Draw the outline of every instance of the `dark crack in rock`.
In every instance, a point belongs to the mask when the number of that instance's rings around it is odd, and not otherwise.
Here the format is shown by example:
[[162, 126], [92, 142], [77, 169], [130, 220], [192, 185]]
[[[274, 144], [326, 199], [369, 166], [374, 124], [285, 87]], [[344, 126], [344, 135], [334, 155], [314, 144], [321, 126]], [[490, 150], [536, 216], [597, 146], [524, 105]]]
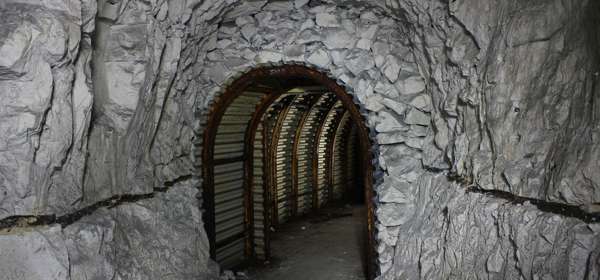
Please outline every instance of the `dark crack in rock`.
[[[378, 153], [375, 163], [382, 172], [375, 187], [378, 279], [596, 279], [600, 277], [600, 224], [539, 206], [556, 205], [594, 215], [600, 203], [599, 142], [600, 5], [595, 1], [561, 0], [522, 1], [458, 0], [454, 1], [388, 0], [256, 1], [144, 0], [4, 0], [0, 5], [0, 222], [0, 255], [0, 276], [9, 279], [215, 279], [219, 274], [219, 266], [209, 259], [209, 246], [203, 226], [198, 197], [202, 119], [214, 98], [234, 77], [262, 64], [303, 63], [329, 74], [353, 94], [364, 115]], [[104, 205], [105, 201], [123, 196], [140, 198]], [[67, 223], [56, 224], [54, 217], [75, 217]]]

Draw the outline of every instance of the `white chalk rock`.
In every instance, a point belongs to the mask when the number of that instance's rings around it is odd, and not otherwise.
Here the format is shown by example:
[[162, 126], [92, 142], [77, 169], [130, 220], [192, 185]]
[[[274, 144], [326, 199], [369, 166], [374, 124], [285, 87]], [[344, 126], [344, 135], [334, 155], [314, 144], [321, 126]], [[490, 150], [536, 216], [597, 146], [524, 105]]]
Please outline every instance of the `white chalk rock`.
[[379, 112], [377, 125], [375, 127], [376, 131], [379, 132], [388, 132], [401, 131], [405, 131], [409, 129], [409, 126], [406, 125], [399, 120], [394, 116], [386, 111], [381, 111], [383, 112]]
[[65, 243], [61, 235], [61, 226], [52, 226], [43, 228], [33, 229], [17, 234], [0, 234], [0, 267], [0, 274], [7, 279], [35, 279], [64, 280], [71, 279], [69, 273], [69, 258]]
[[392, 55], [388, 55], [385, 59], [385, 62], [382, 68], [382, 72], [391, 83], [395, 83], [398, 79], [398, 78], [400, 71], [400, 65], [399, 61], [396, 57]]
[[412, 108], [406, 115], [404, 121], [406, 124], [410, 124], [421, 125], [426, 126], [430, 124], [430, 117], [428, 114], [424, 113], [419, 110], [415, 108]]
[[327, 51], [323, 49], [318, 49], [312, 53], [308, 56], [307, 61], [312, 64], [316, 65], [322, 68], [327, 68], [331, 62], [331, 59]]
[[310, 0], [295, 0], [294, 3], [295, 8], [298, 9], [304, 6], [310, 2]]
[[277, 51], [263, 50], [264, 51], [260, 51], [255, 59], [257, 63], [278, 62], [282, 60], [283, 56], [283, 54]]
[[421, 92], [425, 89], [426, 86], [424, 80], [419, 76], [411, 76], [411, 77], [404, 79], [398, 80], [395, 84], [395, 85], [398, 90], [400, 94], [406, 95], [415, 94]]
[[336, 49], [348, 49], [353, 48], [356, 43], [357, 38], [355, 37], [347, 31], [343, 29], [339, 29], [335, 28], [337, 29], [332, 29], [326, 33], [325, 38], [323, 42], [327, 48], [331, 50]]
[[398, 226], [404, 224], [410, 220], [415, 210], [415, 205], [411, 203], [382, 203], [377, 209], [377, 215], [378, 221], [382, 224], [386, 226]]
[[364, 50], [356, 49], [351, 51], [346, 57], [345, 65], [354, 75], [358, 76], [361, 72], [366, 71], [374, 67], [375, 63], [372, 56], [370, 52]]
[[317, 13], [316, 16], [316, 24], [322, 27], [339, 27], [340, 25], [336, 17], [336, 15], [322, 12], [323, 13]]

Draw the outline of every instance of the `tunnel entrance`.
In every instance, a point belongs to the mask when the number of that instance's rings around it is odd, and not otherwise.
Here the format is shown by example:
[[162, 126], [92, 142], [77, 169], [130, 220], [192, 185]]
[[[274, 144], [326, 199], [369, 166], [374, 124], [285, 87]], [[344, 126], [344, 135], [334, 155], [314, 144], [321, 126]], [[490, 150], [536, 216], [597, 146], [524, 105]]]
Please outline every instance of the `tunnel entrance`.
[[359, 111], [352, 98], [340, 85], [323, 73], [309, 67], [297, 65], [286, 65], [256, 68], [243, 75], [228, 86], [223, 94], [217, 97], [210, 108], [204, 132], [202, 157], [205, 225], [211, 247], [211, 255], [223, 268], [233, 269], [271, 258], [271, 242], [273, 233], [289, 221], [331, 209], [333, 205], [360, 202], [364, 204], [362, 222], [365, 226], [363, 253], [368, 278], [373, 278], [374, 248], [373, 224], [371, 147], [367, 128]]

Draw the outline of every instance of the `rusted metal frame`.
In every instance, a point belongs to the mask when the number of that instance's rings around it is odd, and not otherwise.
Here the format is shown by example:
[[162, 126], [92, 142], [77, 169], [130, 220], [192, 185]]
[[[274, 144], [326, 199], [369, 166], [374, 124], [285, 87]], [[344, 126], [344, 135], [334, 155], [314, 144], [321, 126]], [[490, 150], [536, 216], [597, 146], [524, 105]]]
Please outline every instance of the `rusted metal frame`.
[[299, 65], [294, 65], [283, 68], [274, 68], [267, 70], [274, 76], [285, 76], [289, 75], [300, 76], [311, 78], [316, 81], [329, 88], [349, 111], [353, 120], [357, 124], [361, 156], [360, 157], [361, 161], [366, 163], [364, 177], [363, 179], [365, 192], [365, 200], [367, 207], [367, 233], [368, 235], [367, 268], [368, 279], [374, 279], [376, 275], [375, 266], [375, 261], [376, 251], [375, 253], [374, 231], [373, 172], [371, 143], [369, 135], [369, 131], [365, 124], [364, 119], [354, 102], [351, 96], [346, 93], [344, 88], [339, 85], [333, 80], [317, 70]]
[[327, 142], [326, 154], [325, 154], [327, 177], [327, 195], [330, 203], [333, 201], [333, 172], [335, 157], [334, 152], [335, 142], [335, 138], [337, 135], [337, 130], [339, 125], [343, 118], [346, 112], [345, 110], [341, 113], [337, 113], [332, 122], [333, 128], [331, 131], [331, 135], [329, 135], [329, 142]]
[[[244, 144], [244, 198], [245, 216], [244, 216], [246, 232], [245, 249], [245, 255], [250, 258], [255, 258], [254, 241], [254, 210], [253, 187], [254, 179], [253, 181], [254, 144], [255, 136], [258, 126], [261, 121], [264, 114], [271, 105], [281, 96], [281, 92], [270, 92], [260, 101], [252, 115], [251, 119], [245, 133]], [[263, 177], [265, 172], [263, 171]]]
[[[368, 163], [365, 167], [364, 183], [365, 189], [365, 201], [367, 206], [368, 250], [368, 279], [374, 279], [376, 274], [375, 269], [374, 262], [376, 254], [374, 246], [374, 216], [373, 193], [373, 175], [371, 142], [368, 129], [358, 107], [354, 104], [352, 96], [348, 95], [343, 87], [339, 85], [335, 81], [319, 71], [302, 65], [287, 65], [283, 66], [267, 66], [254, 69], [250, 71], [234, 82], [222, 96], [221, 100], [226, 100], [230, 98], [235, 98], [235, 91], [231, 93], [229, 89], [242, 88], [240, 85], [259, 78], [268, 77], [282, 78], [297, 77], [307, 78], [321, 84], [326, 87], [337, 96], [344, 106], [350, 113], [353, 120], [357, 124], [361, 153], [360, 157], [363, 162]], [[212, 173], [206, 172], [212, 170], [210, 159], [212, 156], [212, 146], [214, 143], [214, 134], [209, 132], [216, 131], [213, 123], [219, 124], [221, 114], [214, 108], [223, 108], [223, 106], [213, 106], [209, 112], [208, 124], [204, 132], [203, 153], [203, 161], [204, 193], [206, 210], [212, 209], [212, 212], [206, 211], [208, 217], [212, 214], [213, 220], [207, 219], [207, 232], [212, 245], [214, 242], [214, 202], [211, 206], [210, 200], [214, 200], [214, 193], [211, 189], [213, 185], [211, 181], [205, 179], [211, 177]], [[211, 256], [214, 256], [214, 251], [211, 246]], [[212, 235], [209, 229], [212, 224]]]
[[211, 258], [215, 259], [217, 246], [216, 242], [215, 221], [214, 171], [216, 162], [214, 159], [214, 146], [216, 136], [220, 122], [227, 108], [238, 96], [242, 94], [242, 89], [248, 87], [252, 82], [251, 77], [242, 77], [234, 82], [223, 94], [215, 99], [208, 113], [206, 126], [203, 132], [202, 169], [203, 183], [203, 193], [204, 219], [206, 230], [210, 245], [210, 254]]
[[270, 185], [273, 196], [272, 199], [272, 212], [273, 226], [277, 226], [279, 224], [278, 207], [278, 203], [277, 199], [278, 195], [277, 174], [277, 158], [278, 144], [282, 127], [284, 122], [287, 118], [288, 113], [298, 96], [295, 96], [290, 98], [288, 102], [282, 100], [283, 107], [277, 116], [276, 123], [273, 129], [271, 141], [269, 147], [268, 159], [271, 164], [270, 173], [271, 185]]
[[247, 88], [248, 91], [261, 92], [266, 92], [264, 93], [273, 92], [278, 92], [279, 90], [275, 88], [262, 85], [259, 85], [255, 84]]
[[292, 152], [292, 189], [292, 216], [297, 216], [298, 210], [298, 183], [299, 179], [298, 170], [298, 147], [302, 132], [306, 121], [308, 117], [313, 110], [318, 101], [324, 96], [320, 96], [312, 99], [306, 111], [304, 111], [298, 124], [295, 132], [293, 145]]
[[[226, 110], [233, 101], [239, 96], [258, 78], [265, 75], [263, 71], [253, 71], [241, 77], [228, 86], [224, 93], [214, 99], [207, 115], [207, 122], [203, 134], [202, 165], [203, 189], [203, 205], [204, 211], [203, 220], [205, 223], [205, 227], [210, 246], [210, 255], [212, 259], [216, 259], [216, 251], [217, 247], [216, 240], [215, 208], [214, 181], [214, 167], [218, 162], [214, 160], [214, 150], [215, 140], [219, 125]], [[245, 229], [247, 233], [249, 229]]]
[[321, 120], [318, 121], [319, 125], [315, 137], [312, 161], [313, 188], [313, 198], [312, 196], [313, 204], [313, 210], [319, 209], [319, 188], [318, 177], [319, 173], [318, 164], [319, 158], [318, 160], [320, 141], [321, 143], [321, 135], [323, 131], [324, 126], [328, 119], [331, 112], [335, 109], [336, 99], [327, 107], [329, 107], [326, 111]]
[[368, 134], [368, 131], [363, 122], [361, 122], [356, 124], [359, 127], [360, 153], [361, 162], [366, 163], [363, 170], [364, 170], [363, 183], [365, 195], [365, 200], [367, 207], [367, 233], [368, 237], [367, 244], [367, 275], [369, 279], [375, 279], [376, 275], [376, 262], [375, 239], [374, 210], [373, 169], [371, 145]]
[[290, 88], [284, 88], [276, 91], [269, 92], [257, 106], [255, 111], [252, 116], [245, 134], [245, 145], [244, 152], [247, 156], [244, 165], [245, 170], [244, 185], [244, 190], [246, 213], [245, 217], [247, 226], [250, 228], [251, 234], [249, 234], [246, 243], [246, 254], [251, 257], [255, 257], [254, 245], [254, 218], [253, 179], [253, 164], [254, 144], [256, 132], [258, 125], [262, 123], [263, 126], [261, 143], [263, 148], [263, 179], [263, 227], [265, 258], [270, 259], [270, 243], [269, 230], [271, 218], [269, 214], [271, 207], [271, 193], [270, 182], [271, 178], [269, 170], [271, 163], [268, 159], [269, 147], [267, 140], [267, 131], [268, 127], [267, 122], [263, 120], [264, 115], [277, 99]]
[[[321, 83], [332, 91], [350, 113], [352, 119], [357, 126], [360, 146], [360, 160], [366, 164], [364, 171], [363, 182], [367, 215], [367, 275], [368, 279], [375, 279], [376, 275], [375, 264], [376, 259], [375, 242], [374, 209], [373, 170], [372, 158], [373, 156], [371, 147], [372, 145], [369, 135], [369, 129], [365, 126], [365, 121], [359, 110], [355, 104], [351, 96], [346, 93], [344, 89], [333, 80], [329, 78], [324, 74], [312, 69], [306, 70], [308, 76]], [[302, 67], [296, 71], [302, 72]]]
[[336, 141], [339, 141], [336, 136], [337, 136], [337, 132], [341, 125], [347, 110], [342, 111], [344, 112], [339, 113], [334, 120], [332, 132], [331, 140], [328, 144], [327, 151], [329, 158], [327, 158], [329, 167], [328, 170], [328, 191], [329, 201], [332, 202], [334, 193], [334, 178], [335, 156], [335, 147]]

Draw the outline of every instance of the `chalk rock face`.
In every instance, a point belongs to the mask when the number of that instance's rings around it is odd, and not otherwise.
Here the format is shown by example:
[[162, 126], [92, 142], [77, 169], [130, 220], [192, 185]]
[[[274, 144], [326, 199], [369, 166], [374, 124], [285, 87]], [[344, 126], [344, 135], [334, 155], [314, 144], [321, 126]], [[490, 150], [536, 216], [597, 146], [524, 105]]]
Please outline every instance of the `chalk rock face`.
[[443, 279], [452, 274], [461, 279], [470, 278], [519, 278], [527, 274], [526, 279], [580, 279], [590, 275], [598, 277], [600, 270], [597, 262], [600, 243], [600, 229], [597, 224], [589, 225], [578, 219], [556, 215], [542, 211], [532, 204], [508, 204], [503, 200], [476, 193], [468, 193], [456, 188], [441, 175], [425, 174], [417, 185], [409, 188], [419, 198], [419, 210], [405, 209], [412, 212], [410, 220], [398, 228], [398, 240], [393, 246], [393, 265], [389, 265], [389, 272], [385, 274], [384, 279], [400, 279], [417, 277], [423, 279]]
[[8, 235], [0, 234], [0, 261], [2, 261], [2, 265], [0, 265], [0, 272], [3, 278], [20, 280], [31, 279], [49, 279], [56, 280], [69, 279], [69, 262], [66, 244], [61, 235], [60, 225], [51, 227], [34, 229], [29, 231], [15, 233]]
[[[415, 107], [405, 111], [403, 122], [411, 125], [431, 128], [423, 139], [409, 141], [408, 134], [397, 132], [376, 135], [380, 144], [403, 145], [409, 148], [382, 148], [380, 159], [390, 176], [403, 178], [413, 184], [403, 185], [414, 198], [411, 203], [395, 203], [396, 212], [406, 211], [414, 216], [380, 215], [389, 209], [387, 203], [400, 197], [395, 190], [392, 196], [384, 188], [378, 198], [386, 207], [378, 212], [384, 226], [380, 226], [382, 243], [378, 249], [382, 279], [511, 278], [538, 279], [575, 279], [599, 276], [597, 216], [591, 214], [598, 201], [598, 172], [588, 172], [595, 167], [598, 147], [597, 136], [598, 120], [589, 117], [591, 100], [597, 100], [597, 89], [589, 87], [598, 71], [598, 53], [591, 50], [599, 47], [598, 30], [589, 27], [598, 22], [598, 3], [571, 2], [572, 9], [563, 9], [561, 1], [543, 1], [539, 3], [476, 1], [454, 1], [449, 4], [406, 0], [390, 6], [391, 10], [399, 9], [416, 35], [411, 39], [420, 77], [409, 67], [401, 67], [399, 77], [410, 77], [394, 84], [400, 99]], [[387, 76], [395, 76], [395, 69], [387, 66]], [[448, 181], [447, 173], [464, 186]], [[427, 171], [415, 167], [414, 160], [419, 161]], [[378, 52], [386, 53], [386, 48], [374, 44]], [[377, 65], [385, 65], [384, 60], [376, 56]], [[493, 29], [501, 21], [504, 28]], [[423, 18], [437, 19], [426, 23]]]
[[115, 275], [115, 259], [110, 257], [115, 255], [115, 249], [114, 245], [115, 239], [116, 222], [111, 216], [110, 212], [101, 210], [90, 216], [85, 217], [75, 223], [70, 225], [63, 229], [63, 233], [70, 261], [70, 274], [72, 279], [101, 279], [108, 275]]
[[89, 85], [86, 81], [86, 69], [91, 50], [90, 39], [82, 29], [89, 29], [89, 24], [82, 23], [95, 15], [94, 5], [90, 3], [78, 3], [79, 10], [71, 10], [64, 6], [41, 2], [36, 5], [13, 3], [3, 4], [0, 28], [0, 96], [2, 105], [0, 109], [0, 132], [2, 139], [0, 146], [0, 218], [15, 215], [45, 214], [54, 209], [61, 211], [81, 198], [81, 186], [75, 183], [83, 178], [81, 164], [85, 161], [86, 139], [92, 100]]
[[195, 198], [198, 191], [189, 186], [181, 185], [162, 193], [157, 193], [153, 198], [141, 200], [107, 210], [103, 209], [69, 226], [64, 229], [71, 259], [72, 270], [79, 275], [94, 275], [100, 279], [112, 274], [118, 279], [180, 279], [189, 277], [195, 279], [210, 279], [218, 274], [208, 256], [208, 242], [202, 228], [201, 214]]
[[100, 208], [92, 214], [64, 227], [57, 225], [25, 230], [19, 229], [14, 232], [0, 232], [1, 259], [0, 271], [9, 279], [136, 279], [218, 279], [218, 268], [209, 258], [208, 242], [202, 227], [200, 210], [195, 198], [198, 192], [194, 187], [179, 185], [163, 193], [158, 193], [153, 197], [108, 209]]
[[[182, 279], [188, 278], [211, 279], [218, 276], [218, 267], [208, 259], [209, 251], [201, 219], [196, 180], [190, 176], [192, 172], [191, 147], [194, 95], [179, 95], [166, 100], [171, 90], [184, 91], [189, 80], [175, 85], [174, 76], [179, 64], [184, 26], [171, 26], [190, 20], [192, 10], [178, 1], [159, 1], [154, 7], [145, 1], [11, 0], [0, 3], [0, 259], [0, 273], [11, 279]], [[31, 226], [10, 223], [19, 216], [41, 215], [42, 226]], [[181, 177], [185, 178], [169, 185], [172, 189], [164, 185]], [[178, 236], [171, 233], [172, 228], [177, 228]], [[155, 194], [155, 186], [164, 191]], [[159, 120], [164, 124], [158, 133]], [[104, 207], [115, 203], [113, 209]]]
[[[437, 35], [431, 32], [435, 28], [425, 24], [414, 27], [424, 47], [415, 48], [416, 54], [421, 57], [421, 69], [425, 69], [433, 83], [429, 89], [436, 113], [444, 120], [435, 125], [439, 132], [437, 142], [449, 157], [452, 171], [472, 181], [482, 188], [507, 192], [515, 195], [575, 205], [588, 205], [598, 203], [600, 198], [596, 189], [600, 179], [597, 172], [590, 172], [597, 167], [598, 144], [596, 135], [598, 123], [585, 112], [591, 112], [596, 89], [588, 86], [596, 79], [598, 56], [593, 50], [599, 45], [596, 29], [589, 27], [597, 21], [598, 4], [573, 1], [573, 9], [563, 9], [561, 1], [544, 1], [534, 5], [530, 3], [498, 4], [491, 1], [458, 1], [426, 11], [432, 7], [416, 1], [400, 1], [408, 13], [409, 22], [428, 14], [433, 18], [437, 15], [447, 18], [448, 26], [454, 31], [445, 35]], [[409, 93], [423, 89], [422, 82], [415, 80], [398, 89]], [[496, 32], [490, 28], [498, 22], [505, 22], [505, 28]], [[474, 14], [475, 9], [486, 12]], [[459, 127], [454, 123], [465, 123]]]
[[[600, 277], [600, 231], [596, 214], [600, 197], [599, 88], [599, 4], [594, 1], [496, 1], [482, 0], [296, 1], [101, 0], [5, 0], [0, 3], [0, 274], [12, 279], [215, 279], [219, 267], [209, 259], [209, 248], [200, 213], [199, 187], [202, 119], [219, 92], [236, 76], [264, 64], [302, 63], [328, 73], [355, 97], [372, 135], [374, 154], [378, 279], [595, 279]], [[17, 216], [39, 216], [43, 218], [40, 226], [14, 225], [9, 222]]]

